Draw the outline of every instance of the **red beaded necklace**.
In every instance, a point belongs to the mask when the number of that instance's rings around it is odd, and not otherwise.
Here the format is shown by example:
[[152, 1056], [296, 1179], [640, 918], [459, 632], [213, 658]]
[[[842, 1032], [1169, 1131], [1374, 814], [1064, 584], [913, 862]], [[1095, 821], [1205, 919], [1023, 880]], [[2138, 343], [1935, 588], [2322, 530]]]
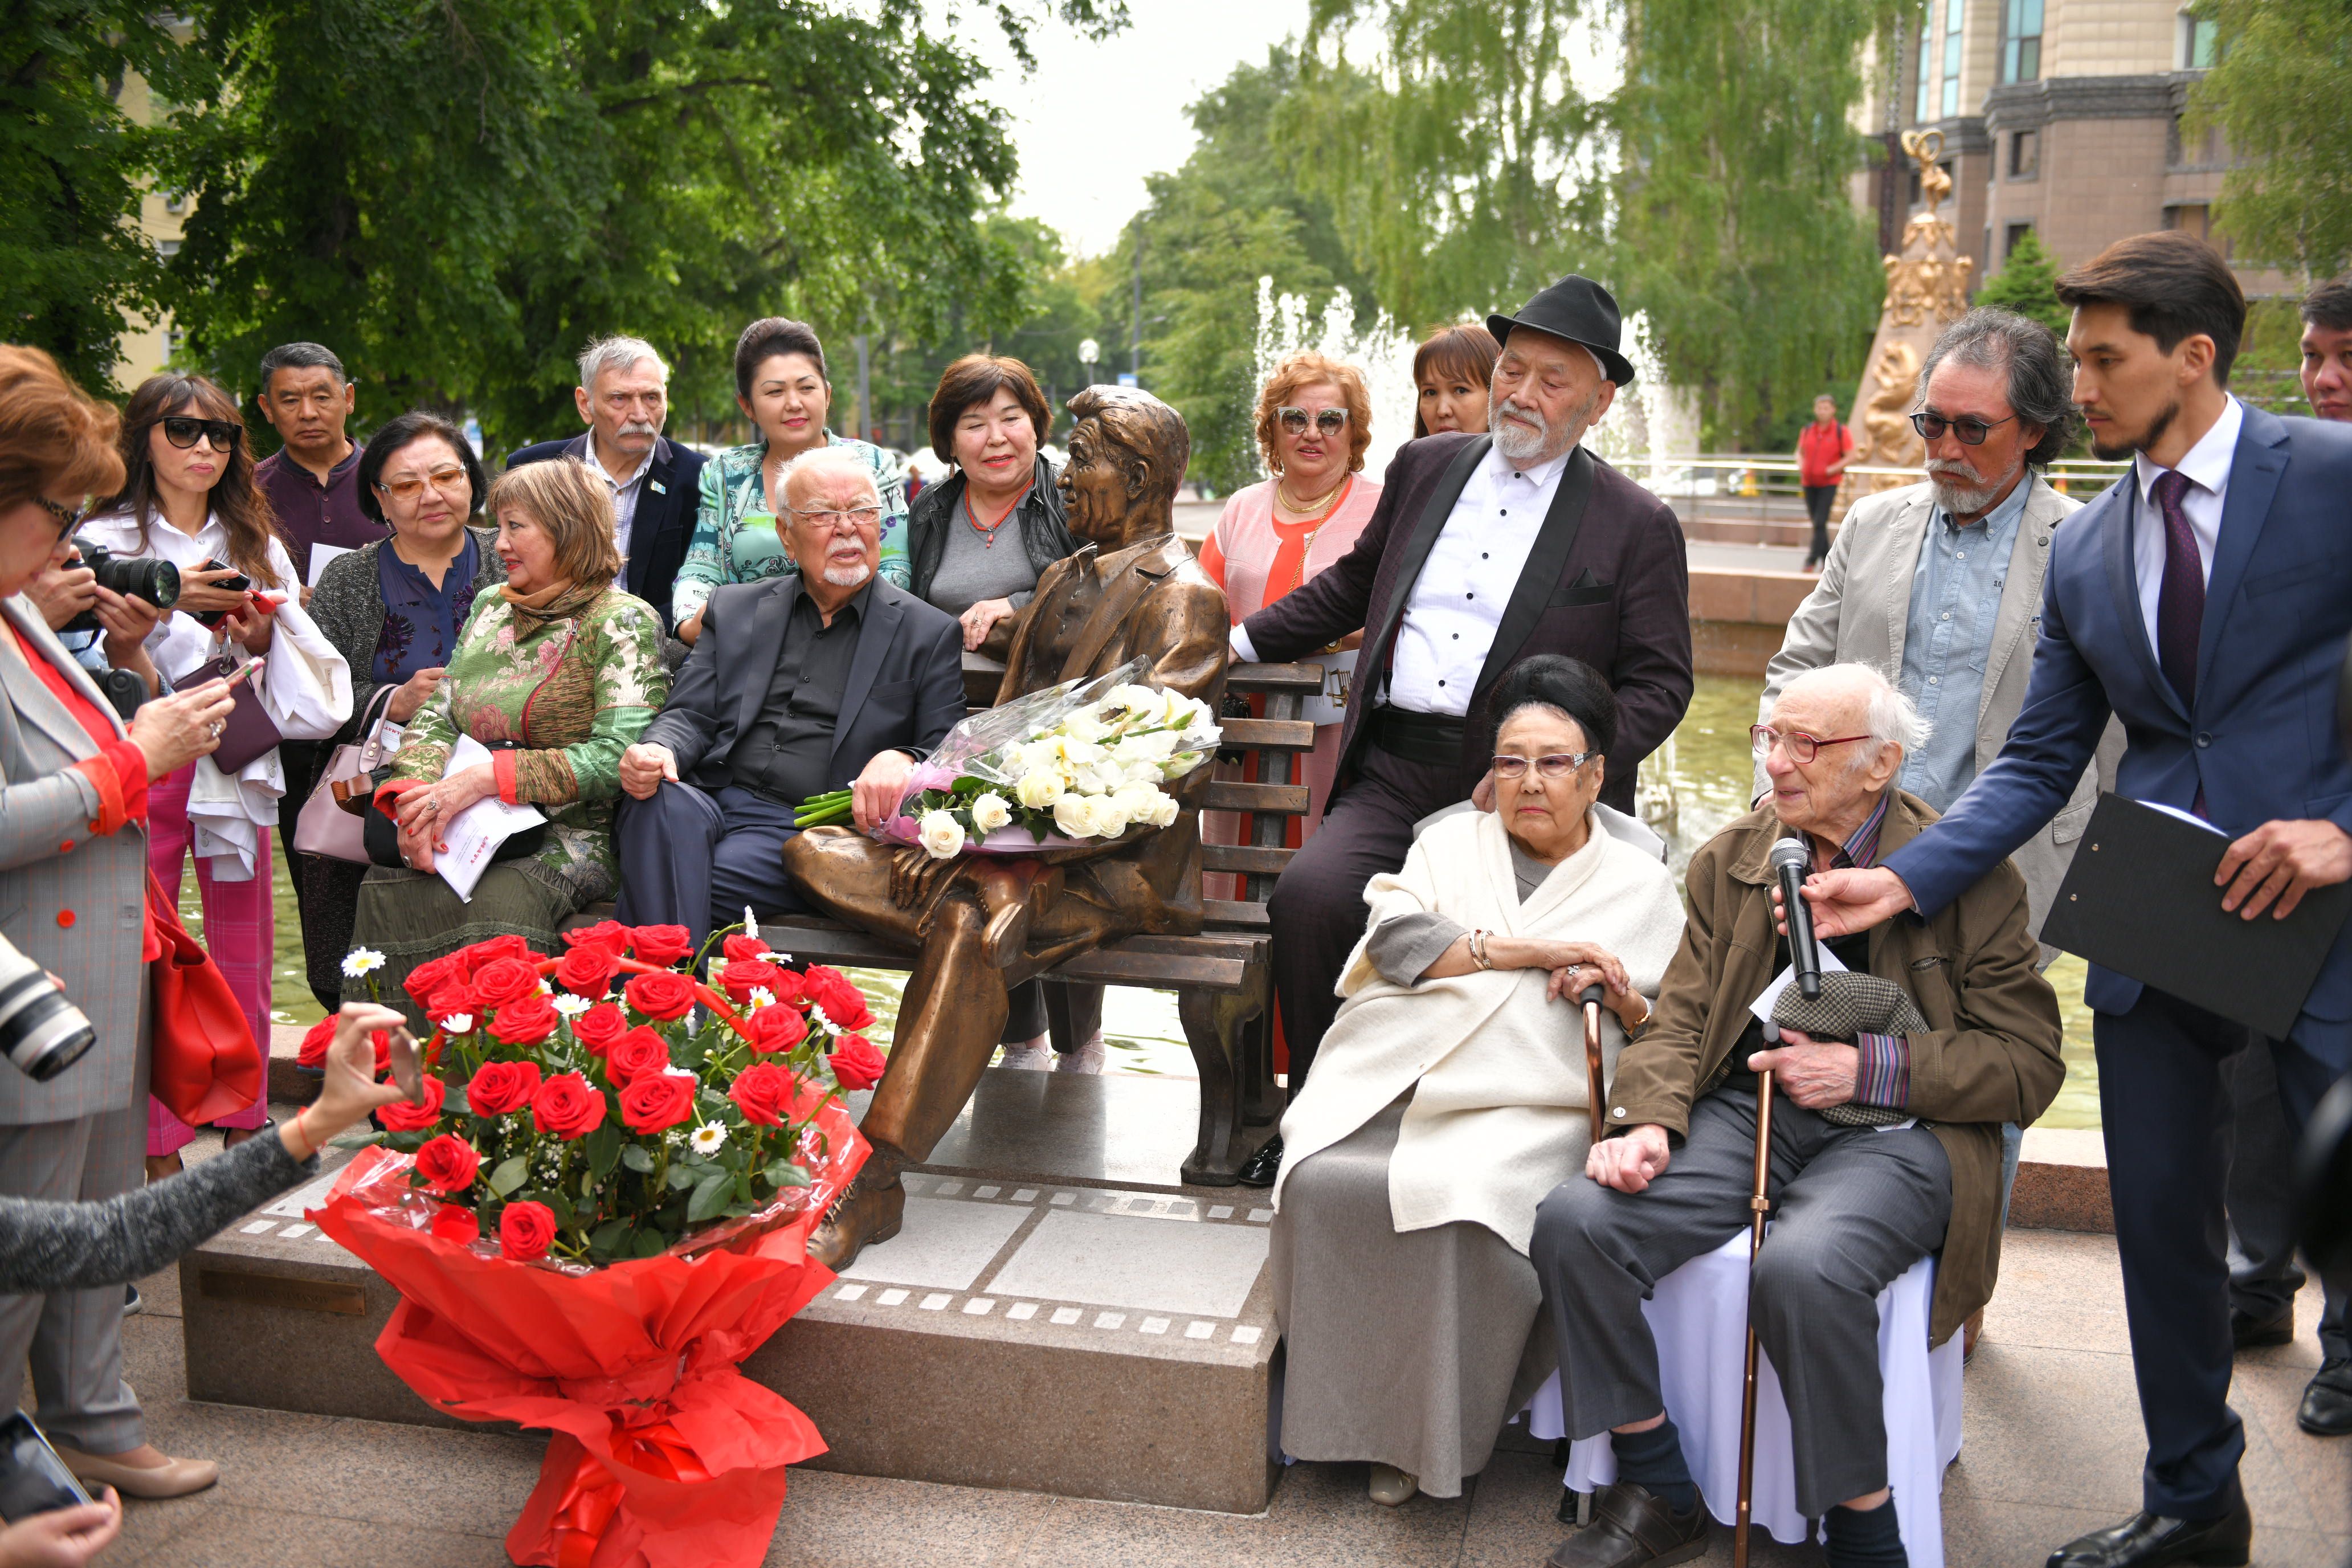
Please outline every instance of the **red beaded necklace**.
[[994, 523], [982, 525], [972, 510], [971, 490], [968, 481], [962, 499], [964, 512], [969, 525], [983, 538], [984, 548], [992, 549], [997, 534], [1034, 487], [1034, 478], [1013, 500]]

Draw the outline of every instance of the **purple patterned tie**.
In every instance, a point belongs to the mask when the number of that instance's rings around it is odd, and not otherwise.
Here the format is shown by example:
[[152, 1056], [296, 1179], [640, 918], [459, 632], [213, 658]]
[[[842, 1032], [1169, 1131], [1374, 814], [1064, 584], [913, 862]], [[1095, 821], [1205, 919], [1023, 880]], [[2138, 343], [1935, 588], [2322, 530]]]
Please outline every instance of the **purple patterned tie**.
[[2161, 670], [2186, 705], [2194, 706], [2198, 654], [2206, 587], [2200, 553], [2182, 503], [2191, 481], [2178, 470], [2167, 470], [2158, 478], [2152, 488], [2165, 521], [2165, 557], [2157, 613], [2158, 652]]

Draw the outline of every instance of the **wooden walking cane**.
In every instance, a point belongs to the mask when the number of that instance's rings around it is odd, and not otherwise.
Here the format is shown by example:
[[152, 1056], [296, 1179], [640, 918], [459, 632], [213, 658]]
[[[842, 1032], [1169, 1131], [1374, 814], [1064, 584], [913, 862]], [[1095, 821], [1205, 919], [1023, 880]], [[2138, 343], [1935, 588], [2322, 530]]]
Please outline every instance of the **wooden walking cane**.
[[[1748, 1568], [1757, 1407], [1759, 1345], [1752, 1316], [1752, 1288], [1746, 1339], [1741, 1438], [1738, 1465], [1734, 1544], [1734, 1568]], [[1754, 1263], [1763, 1239], [1770, 1205], [1768, 1195], [1773, 1085], [1773, 1074], [1768, 1069], [1759, 1074], [1758, 1125], [1751, 1204], [1750, 1272], [1751, 1289]]]

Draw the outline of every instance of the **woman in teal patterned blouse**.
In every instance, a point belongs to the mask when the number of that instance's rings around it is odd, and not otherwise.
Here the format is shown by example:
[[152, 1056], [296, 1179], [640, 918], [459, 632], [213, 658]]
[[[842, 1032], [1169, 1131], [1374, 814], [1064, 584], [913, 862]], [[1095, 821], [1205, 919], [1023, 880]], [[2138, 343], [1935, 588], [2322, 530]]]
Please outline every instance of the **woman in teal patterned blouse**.
[[723, 452], [702, 468], [697, 527], [673, 587], [671, 613], [680, 638], [691, 646], [698, 637], [701, 612], [716, 586], [780, 576], [794, 569], [781, 549], [769, 499], [776, 474], [793, 458], [823, 445], [850, 449], [870, 468], [882, 505], [880, 575], [901, 588], [908, 585], [905, 490], [896, 460], [871, 443], [834, 434], [825, 427], [832, 393], [821, 342], [807, 325], [778, 316], [755, 321], [740, 336], [734, 358], [739, 405], [758, 428], [763, 439]]
[[[378, 984], [418, 1023], [423, 1016], [399, 986], [415, 966], [482, 939], [515, 933], [543, 952], [556, 952], [562, 921], [590, 903], [612, 898], [618, 876], [611, 836], [619, 789], [618, 760], [667, 699], [661, 620], [651, 605], [611, 586], [620, 566], [608, 489], [577, 463], [562, 459], [510, 469], [492, 485], [485, 508], [498, 519], [497, 546], [508, 580], [495, 594], [479, 595], [435, 696], [414, 716], [374, 804], [399, 824], [398, 844], [406, 868], [373, 866], [361, 885], [352, 940], [386, 955]], [[537, 852], [489, 865], [464, 902], [433, 869], [446, 825], [471, 804], [492, 797], [539, 808], [547, 823]], [[489, 761], [444, 776], [449, 756], [460, 735], [490, 747]]]

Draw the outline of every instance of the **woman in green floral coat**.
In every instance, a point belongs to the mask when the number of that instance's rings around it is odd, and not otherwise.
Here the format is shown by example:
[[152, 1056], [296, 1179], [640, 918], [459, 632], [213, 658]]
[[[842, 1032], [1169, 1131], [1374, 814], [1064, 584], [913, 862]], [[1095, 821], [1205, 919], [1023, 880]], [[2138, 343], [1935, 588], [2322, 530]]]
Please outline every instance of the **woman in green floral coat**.
[[[372, 868], [360, 889], [352, 941], [386, 957], [380, 979], [391, 999], [411, 969], [493, 935], [518, 934], [541, 952], [557, 952], [560, 925], [588, 904], [612, 897], [617, 878], [612, 839], [620, 758], [667, 698], [661, 618], [650, 605], [610, 585], [621, 568], [609, 491], [575, 461], [552, 461], [509, 470], [492, 485], [485, 508], [498, 520], [497, 550], [507, 569], [507, 584], [478, 601], [435, 697], [412, 721], [374, 805], [398, 825], [398, 846], [407, 868]], [[488, 866], [466, 901], [433, 868], [447, 824], [469, 805], [490, 797], [537, 807], [547, 818], [543, 842], [534, 852]], [[489, 761], [443, 776], [461, 734], [490, 748]], [[423, 1017], [414, 1000], [404, 999], [414, 1021]]]

